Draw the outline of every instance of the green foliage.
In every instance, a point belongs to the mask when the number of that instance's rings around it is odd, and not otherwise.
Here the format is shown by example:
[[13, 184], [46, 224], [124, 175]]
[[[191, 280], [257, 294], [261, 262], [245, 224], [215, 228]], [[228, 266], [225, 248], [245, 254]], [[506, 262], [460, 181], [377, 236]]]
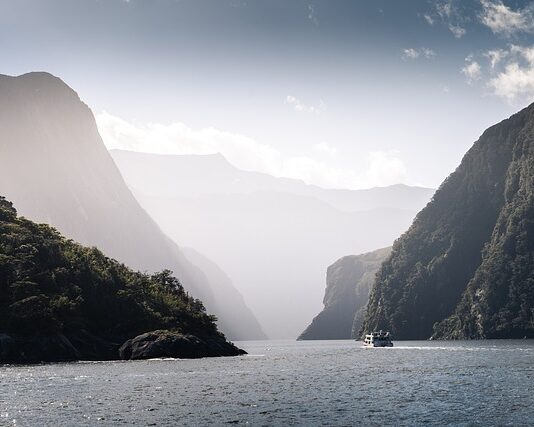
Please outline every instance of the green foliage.
[[105, 337], [129, 338], [151, 330], [166, 329], [192, 333], [209, 334], [217, 333], [214, 316], [207, 315], [202, 302], [190, 296], [176, 278], [167, 270], [151, 275], [133, 271], [122, 264], [107, 257], [96, 248], [87, 248], [64, 238], [51, 227], [34, 223], [18, 216], [11, 203], [0, 197], [0, 332], [28, 335], [39, 333], [45, 334], [74, 332], [84, 330], [96, 336]]
[[534, 251], [534, 105], [499, 124], [488, 129], [465, 156], [460, 166], [441, 186], [430, 203], [419, 213], [410, 229], [394, 243], [392, 254], [381, 266], [371, 293], [365, 322], [361, 332], [376, 329], [391, 330], [396, 338], [407, 339], [445, 338], [489, 338], [534, 336]]

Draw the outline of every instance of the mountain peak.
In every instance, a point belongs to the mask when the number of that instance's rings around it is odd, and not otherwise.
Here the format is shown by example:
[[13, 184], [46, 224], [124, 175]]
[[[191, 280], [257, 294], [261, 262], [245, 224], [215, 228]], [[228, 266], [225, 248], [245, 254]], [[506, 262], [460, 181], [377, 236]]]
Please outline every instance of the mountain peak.
[[55, 100], [61, 94], [71, 97], [77, 101], [79, 101], [78, 94], [60, 78], [50, 73], [42, 71], [35, 71], [15, 76], [0, 74], [0, 86], [1, 84], [4, 90], [6, 86], [12, 90], [20, 91], [25, 93], [42, 94], [48, 97], [53, 94]]

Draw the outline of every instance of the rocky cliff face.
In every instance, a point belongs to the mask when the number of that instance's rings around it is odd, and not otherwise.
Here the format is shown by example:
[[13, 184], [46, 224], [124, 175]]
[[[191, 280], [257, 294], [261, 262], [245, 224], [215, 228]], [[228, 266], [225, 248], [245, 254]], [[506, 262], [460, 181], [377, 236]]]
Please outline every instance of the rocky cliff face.
[[303, 333], [299, 336], [299, 340], [346, 339], [355, 337], [358, 333], [362, 323], [370, 289], [374, 281], [376, 273], [381, 263], [390, 252], [390, 248], [384, 248], [366, 254], [347, 256], [340, 259], [327, 268], [327, 285], [323, 302], [325, 307], [313, 320]]
[[[33, 220], [53, 225], [65, 235], [83, 244], [100, 248], [110, 256], [142, 271], [156, 271], [166, 268], [174, 271], [189, 291], [204, 301], [210, 310], [222, 319], [227, 315], [234, 317], [239, 310], [247, 311], [246, 307], [232, 307], [231, 311], [218, 304], [212, 290], [218, 283], [210, 283], [202, 271], [191, 263], [174, 243], [164, 235], [156, 224], [140, 206], [128, 188], [100, 138], [92, 112], [79, 98], [77, 94], [58, 78], [46, 73], [30, 73], [18, 77], [0, 76], [0, 192], [15, 203], [21, 214]], [[262, 337], [263, 333], [257, 324], [251, 324], [250, 334]], [[242, 338], [231, 330], [224, 330], [233, 339]]]
[[534, 104], [486, 131], [464, 157], [459, 167], [441, 186], [430, 203], [417, 216], [409, 230], [395, 242], [392, 253], [380, 268], [371, 294], [363, 330], [388, 329], [399, 339], [452, 338], [508, 338], [534, 337]]

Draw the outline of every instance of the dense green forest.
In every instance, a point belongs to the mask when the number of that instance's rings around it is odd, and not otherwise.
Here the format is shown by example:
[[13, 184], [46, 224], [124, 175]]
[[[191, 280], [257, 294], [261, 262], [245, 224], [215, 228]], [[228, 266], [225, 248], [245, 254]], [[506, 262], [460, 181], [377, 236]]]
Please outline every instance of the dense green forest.
[[366, 318], [361, 332], [377, 329], [389, 330], [399, 339], [452, 338], [499, 338], [534, 337], [534, 104], [519, 113], [487, 130], [467, 153], [458, 168], [440, 187], [429, 204], [417, 216], [409, 230], [395, 242], [392, 253], [381, 266], [371, 293]]
[[[225, 339], [217, 330], [214, 317], [207, 314], [202, 302], [188, 294], [169, 270], [154, 274], [135, 272], [118, 262], [107, 257], [96, 248], [87, 248], [63, 237], [55, 230], [47, 225], [37, 224], [18, 216], [12, 204], [0, 196], [0, 334], [16, 337], [17, 343], [34, 337], [58, 337], [82, 359], [118, 358], [117, 348], [126, 340], [148, 331], [169, 330], [179, 334], [193, 334], [197, 336]], [[11, 347], [19, 344], [0, 339], [0, 359], [10, 359], [10, 355], [18, 352]], [[27, 360], [54, 359], [52, 354], [25, 355]], [[42, 348], [34, 345], [32, 349], [39, 353]], [[70, 356], [60, 356], [56, 358], [78, 358]]]

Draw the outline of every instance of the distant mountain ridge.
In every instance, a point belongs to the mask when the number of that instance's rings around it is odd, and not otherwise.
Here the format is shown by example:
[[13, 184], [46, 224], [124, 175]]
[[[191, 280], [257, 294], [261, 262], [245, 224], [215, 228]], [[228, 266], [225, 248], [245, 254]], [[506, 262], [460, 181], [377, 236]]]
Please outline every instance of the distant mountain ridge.
[[417, 216], [409, 230], [394, 243], [391, 254], [381, 266], [371, 293], [366, 318], [362, 330], [389, 329], [398, 339], [425, 339], [429, 338], [464, 339], [534, 337], [534, 103], [518, 113], [486, 130], [464, 157], [460, 165], [442, 184], [431, 201]]
[[[221, 329], [233, 339], [265, 336], [250, 310], [242, 303], [236, 303], [228, 310], [217, 303], [212, 291], [219, 283], [210, 283], [205, 274], [187, 259], [177, 245], [167, 237], [139, 204], [127, 186], [100, 138], [92, 112], [79, 98], [76, 92], [58, 78], [46, 73], [30, 73], [16, 77], [0, 75], [0, 192], [15, 203], [21, 214], [35, 221], [47, 223], [57, 228], [65, 235], [85, 245], [96, 246], [111, 256], [136, 269], [147, 271], [171, 269], [193, 295], [203, 300], [209, 311], [219, 316]], [[249, 333], [239, 337], [225, 327], [225, 314], [235, 317], [237, 311], [242, 316]], [[230, 283], [222, 281], [230, 292], [235, 292]]]
[[188, 246], [196, 248], [220, 265], [243, 295], [271, 338], [296, 338], [321, 308], [326, 267], [347, 253], [361, 253], [390, 245], [397, 236], [407, 229], [416, 213], [431, 198], [432, 190], [401, 185], [360, 191], [320, 189], [297, 180], [274, 177], [260, 173], [241, 171], [230, 164], [220, 155], [198, 156], [168, 156], [112, 150], [112, 154], [126, 181], [142, 205], [166, 232], [181, 246]]
[[[417, 211], [425, 206], [435, 190], [429, 188], [396, 184], [390, 186], [359, 190], [335, 189], [327, 189], [307, 184], [300, 180], [273, 176], [263, 173], [240, 170], [229, 163], [222, 154], [202, 155], [165, 155], [119, 150], [110, 150], [112, 156], [126, 178], [129, 186], [144, 195], [158, 197], [197, 197], [218, 194], [248, 194], [260, 191], [282, 192], [302, 196], [314, 197], [344, 212], [365, 211], [383, 208], [390, 208]], [[137, 168], [139, 164], [149, 165], [150, 173], [143, 175], [137, 174]], [[206, 171], [211, 172], [207, 176]]]

